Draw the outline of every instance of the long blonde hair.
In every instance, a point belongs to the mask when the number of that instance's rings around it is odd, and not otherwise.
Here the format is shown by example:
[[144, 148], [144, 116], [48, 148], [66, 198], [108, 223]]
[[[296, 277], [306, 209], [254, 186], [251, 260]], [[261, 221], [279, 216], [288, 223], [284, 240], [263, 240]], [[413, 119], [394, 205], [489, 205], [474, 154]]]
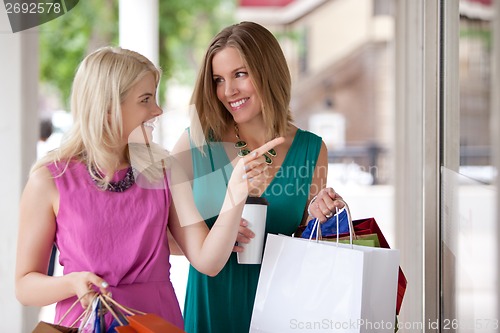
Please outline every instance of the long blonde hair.
[[[259, 24], [252, 22], [241, 22], [227, 27], [217, 34], [212, 40], [206, 52], [202, 63], [202, 67], [198, 75], [191, 101], [195, 106], [201, 127], [203, 138], [209, 141], [214, 140], [218, 141], [222, 139], [224, 132], [234, 123], [231, 115], [217, 98], [216, 87], [213, 77], [212, 61], [215, 54], [227, 47], [232, 47], [236, 49], [244, 61], [258, 95], [262, 102], [262, 114], [267, 131], [265, 139], [269, 140], [277, 136], [284, 136], [292, 119], [291, 112], [289, 107], [291, 96], [291, 78], [286, 59], [278, 42], [271, 32]], [[193, 137], [196, 139], [196, 132]]]
[[67, 165], [72, 160], [78, 160], [86, 163], [88, 169], [98, 170], [104, 177], [96, 179], [101, 187], [105, 188], [108, 184], [119, 165], [120, 158], [123, 154], [122, 121], [121, 103], [131, 88], [147, 74], [152, 72], [158, 85], [161, 73], [150, 60], [136, 52], [118, 47], [105, 47], [97, 50], [87, 56], [81, 63], [76, 73], [73, 83], [71, 97], [71, 111], [73, 119], [73, 125], [66, 135], [59, 148], [49, 153], [32, 167], [32, 171], [51, 162], [61, 162]]

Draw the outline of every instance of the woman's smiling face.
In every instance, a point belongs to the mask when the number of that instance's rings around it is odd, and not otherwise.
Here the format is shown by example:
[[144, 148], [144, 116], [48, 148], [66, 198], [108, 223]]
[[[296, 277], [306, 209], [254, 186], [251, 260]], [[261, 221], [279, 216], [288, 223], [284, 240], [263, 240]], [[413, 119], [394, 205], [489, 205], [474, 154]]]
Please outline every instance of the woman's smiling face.
[[245, 123], [261, 113], [261, 102], [251, 79], [247, 68], [238, 51], [232, 47], [226, 47], [213, 56], [212, 63], [213, 80], [215, 81], [217, 97], [231, 114], [236, 123]]
[[153, 123], [156, 117], [162, 114], [162, 109], [157, 105], [156, 98], [156, 82], [153, 74], [148, 73], [134, 86], [130, 90], [121, 104], [123, 124], [123, 129], [124, 139], [129, 139], [129, 135], [133, 132], [141, 128], [141, 125], [144, 124], [148, 139], [151, 140], [151, 133], [153, 129]]

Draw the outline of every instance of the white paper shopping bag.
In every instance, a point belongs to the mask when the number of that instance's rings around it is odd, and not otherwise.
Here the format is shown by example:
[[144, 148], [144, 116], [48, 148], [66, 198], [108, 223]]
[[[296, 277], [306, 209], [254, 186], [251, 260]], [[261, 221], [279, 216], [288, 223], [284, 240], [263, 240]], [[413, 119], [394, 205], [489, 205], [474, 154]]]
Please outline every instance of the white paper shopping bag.
[[268, 234], [252, 316], [250, 332], [267, 332], [271, 333], [292, 332], [394, 332], [396, 288], [399, 263], [399, 251], [393, 250], [338, 244], [330, 242], [319, 242], [285, 236]]

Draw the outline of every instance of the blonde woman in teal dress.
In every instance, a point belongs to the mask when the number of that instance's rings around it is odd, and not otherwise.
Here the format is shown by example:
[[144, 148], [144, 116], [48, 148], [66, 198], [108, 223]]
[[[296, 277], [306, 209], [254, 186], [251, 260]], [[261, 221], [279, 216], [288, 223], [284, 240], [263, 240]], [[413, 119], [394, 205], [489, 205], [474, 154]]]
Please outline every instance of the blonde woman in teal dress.
[[[196, 204], [207, 224], [211, 229], [220, 209], [235, 160], [253, 150], [272, 138], [281, 136], [285, 138], [285, 142], [266, 153], [265, 181], [251, 195], [265, 197], [269, 202], [266, 226], [266, 233], [279, 233], [291, 235], [301, 223], [305, 223], [313, 216], [325, 221], [337, 207], [344, 207], [340, 197], [332, 188], [326, 188], [327, 162], [327, 149], [321, 138], [314, 134], [300, 129], [293, 125], [290, 109], [291, 78], [284, 55], [275, 37], [264, 27], [252, 22], [243, 22], [223, 29], [212, 41], [205, 55], [192, 98], [197, 118], [183, 135], [174, 150], [192, 178], [193, 190]], [[253, 235], [242, 219], [234, 252], [220, 273], [214, 277], [207, 276], [190, 267], [184, 308], [185, 330], [189, 333], [239, 333], [248, 332], [261, 265], [237, 264], [236, 253], [244, 249], [237, 244], [250, 242]]]

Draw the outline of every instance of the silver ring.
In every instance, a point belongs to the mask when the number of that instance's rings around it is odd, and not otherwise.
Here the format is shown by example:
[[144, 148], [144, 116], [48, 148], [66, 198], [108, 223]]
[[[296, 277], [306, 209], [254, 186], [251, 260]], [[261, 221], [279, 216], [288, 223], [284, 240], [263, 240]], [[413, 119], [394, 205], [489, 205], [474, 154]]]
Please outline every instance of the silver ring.
[[328, 218], [329, 218], [333, 216], [333, 212], [330, 211], [329, 213], [324, 216]]

